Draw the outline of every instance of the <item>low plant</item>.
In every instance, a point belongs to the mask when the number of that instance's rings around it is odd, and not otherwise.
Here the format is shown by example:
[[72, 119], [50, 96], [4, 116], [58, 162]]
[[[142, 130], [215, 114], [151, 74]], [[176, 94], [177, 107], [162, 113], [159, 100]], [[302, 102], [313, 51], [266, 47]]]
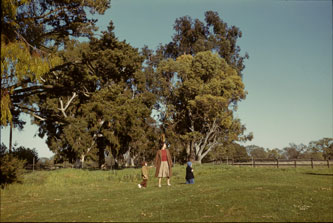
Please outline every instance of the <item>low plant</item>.
[[21, 160], [13, 155], [14, 154], [5, 153], [0, 156], [0, 171], [1, 187], [3, 188], [8, 184], [10, 184], [16, 182], [22, 182], [24, 171], [24, 167], [26, 162], [25, 160]]

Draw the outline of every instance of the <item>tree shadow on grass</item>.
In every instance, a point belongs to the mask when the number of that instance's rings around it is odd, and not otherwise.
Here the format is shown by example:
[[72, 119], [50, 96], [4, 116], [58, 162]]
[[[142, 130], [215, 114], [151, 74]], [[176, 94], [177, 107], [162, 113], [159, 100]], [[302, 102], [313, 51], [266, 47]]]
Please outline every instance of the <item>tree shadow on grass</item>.
[[312, 175], [325, 176], [333, 176], [333, 174], [329, 174], [315, 173], [308, 172], [304, 174]]

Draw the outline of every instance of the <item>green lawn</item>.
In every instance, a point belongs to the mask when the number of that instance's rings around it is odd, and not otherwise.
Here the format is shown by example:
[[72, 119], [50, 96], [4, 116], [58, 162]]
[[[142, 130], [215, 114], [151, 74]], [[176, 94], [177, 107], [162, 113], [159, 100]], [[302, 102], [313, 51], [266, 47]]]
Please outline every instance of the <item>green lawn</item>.
[[192, 221], [205, 222], [220, 221], [291, 222], [299, 221], [306, 222], [333, 222], [333, 169], [323, 168], [312, 169], [308, 167], [304, 168], [257, 168], [247, 167], [203, 165], [194, 166], [196, 180], [194, 185], [184, 185], [185, 166], [177, 166], [173, 169], [174, 175], [171, 180], [172, 187], [166, 186], [166, 180], [161, 188], [157, 188], [157, 179], [153, 177], [154, 168], [150, 170], [150, 178], [147, 189], [140, 189], [136, 186], [140, 181], [140, 169], [127, 169], [115, 171], [95, 171], [71, 169], [65, 169], [53, 171], [38, 171], [26, 174], [24, 184], [13, 184], [1, 190], [1, 221], [29, 222], [60, 221], [97, 221], [101, 222], [122, 221], [140, 221], [167, 222]]

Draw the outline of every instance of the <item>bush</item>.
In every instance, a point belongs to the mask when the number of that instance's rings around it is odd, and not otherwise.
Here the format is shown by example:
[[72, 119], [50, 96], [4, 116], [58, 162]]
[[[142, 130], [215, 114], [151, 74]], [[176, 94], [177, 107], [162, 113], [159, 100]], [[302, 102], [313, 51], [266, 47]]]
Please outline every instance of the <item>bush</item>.
[[24, 166], [26, 162], [25, 160], [21, 160], [11, 154], [5, 153], [7, 154], [1, 154], [0, 159], [1, 164], [0, 165], [0, 171], [1, 187], [4, 188], [6, 184], [8, 184], [16, 182], [22, 182], [23, 175], [24, 171]]
[[33, 161], [34, 159], [37, 164], [38, 158], [38, 154], [35, 148], [32, 149], [28, 148], [23, 147], [25, 146], [21, 146], [17, 148], [14, 148], [12, 152], [13, 155], [21, 160], [25, 160], [27, 161], [26, 164], [33, 164]]

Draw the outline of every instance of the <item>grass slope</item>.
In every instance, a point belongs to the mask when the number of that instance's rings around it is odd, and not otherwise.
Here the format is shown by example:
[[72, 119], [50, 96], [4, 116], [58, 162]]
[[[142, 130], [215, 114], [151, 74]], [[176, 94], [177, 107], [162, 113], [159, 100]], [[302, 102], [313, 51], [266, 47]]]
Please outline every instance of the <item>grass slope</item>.
[[171, 180], [172, 186], [168, 187], [165, 180], [162, 188], [157, 188], [157, 179], [153, 177], [154, 168], [150, 170], [150, 178], [147, 189], [138, 189], [137, 185], [140, 181], [140, 169], [127, 169], [115, 171], [94, 171], [71, 169], [65, 169], [53, 171], [37, 171], [26, 175], [24, 183], [10, 185], [6, 188], [1, 190], [1, 221], [13, 221], [18, 222], [27, 221], [31, 222], [58, 221], [97, 221], [101, 222], [124, 221], [140, 221], [167, 222], [184, 221], [197, 222], [229, 221], [281, 222], [294, 221], [333, 222], [333, 169], [323, 168], [318, 169], [304, 168], [261, 168], [205, 165], [194, 166], [196, 181], [194, 185], [184, 185], [185, 166], [177, 166], [173, 168], [174, 175]]

